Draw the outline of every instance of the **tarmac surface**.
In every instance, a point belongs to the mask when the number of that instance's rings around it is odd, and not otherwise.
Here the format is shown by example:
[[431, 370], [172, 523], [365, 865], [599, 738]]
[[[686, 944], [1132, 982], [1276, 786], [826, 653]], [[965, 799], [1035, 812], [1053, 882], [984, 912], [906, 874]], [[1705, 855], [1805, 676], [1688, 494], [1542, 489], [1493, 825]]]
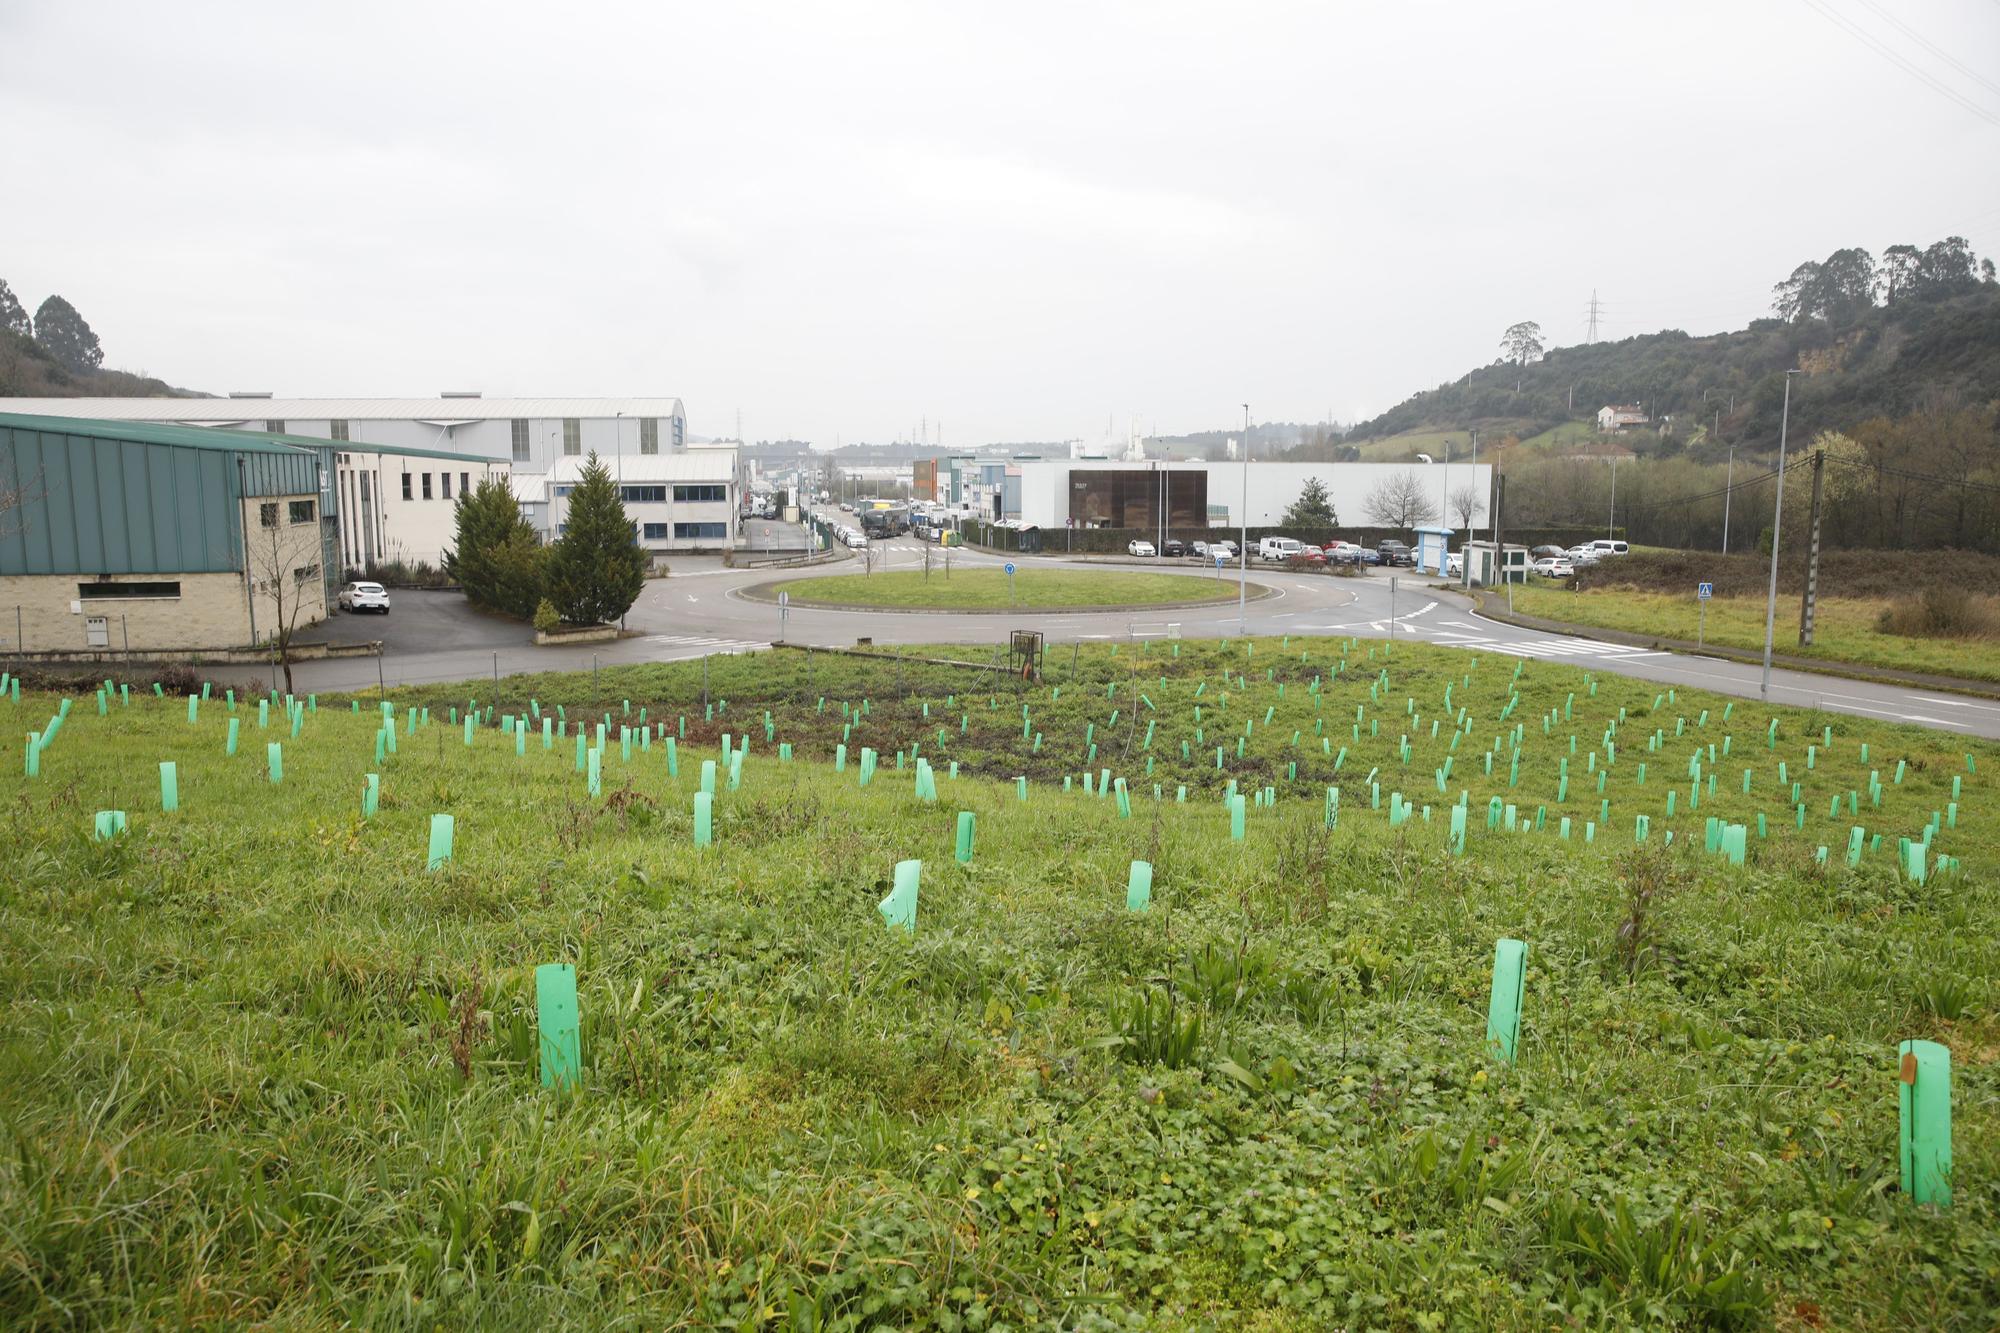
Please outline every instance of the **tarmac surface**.
[[[967, 657], [981, 661], [1003, 646], [1011, 629], [1040, 630], [1049, 649], [1068, 643], [1286, 635], [1394, 638], [1551, 661], [1747, 698], [1759, 697], [1761, 666], [1505, 625], [1479, 617], [1469, 599], [1408, 571], [1373, 570], [1353, 579], [1250, 566], [1246, 579], [1272, 589], [1266, 598], [1191, 608], [1102, 612], [979, 614], [780, 607], [742, 597], [741, 589], [764, 582], [859, 572], [865, 566], [858, 552], [819, 567], [779, 569], [727, 568], [718, 556], [674, 560], [670, 576], [650, 581], [626, 619], [628, 638], [560, 649], [535, 647], [528, 627], [472, 609], [458, 593], [395, 591], [387, 617], [336, 615], [321, 631], [337, 643], [381, 639], [383, 655], [294, 664], [298, 689], [320, 691], [434, 682], [753, 651], [776, 642], [850, 649], [865, 637], [878, 646], [926, 643], [971, 645]], [[1769, 698], [1775, 703], [1928, 726], [1964, 735], [2000, 739], [2000, 701], [1780, 669], [1772, 674]], [[926, 545], [909, 536], [871, 543], [875, 571], [923, 569]], [[1194, 579], [1235, 581], [1240, 573], [1185, 561], [1119, 559], [1109, 562]], [[1038, 568], [1102, 568], [1106, 560], [1043, 555], [1011, 558]], [[1005, 566], [1009, 556], [956, 548], [949, 552], [951, 568]], [[803, 548], [789, 533], [754, 533], [760, 544]], [[929, 546], [932, 577], [943, 578], [944, 549]]]

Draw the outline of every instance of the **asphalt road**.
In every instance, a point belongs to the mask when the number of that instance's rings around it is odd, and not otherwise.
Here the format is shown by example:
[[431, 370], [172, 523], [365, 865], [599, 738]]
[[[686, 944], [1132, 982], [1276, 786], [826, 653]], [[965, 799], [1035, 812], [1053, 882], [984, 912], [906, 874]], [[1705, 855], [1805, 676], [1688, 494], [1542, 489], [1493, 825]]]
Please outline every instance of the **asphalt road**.
[[[1352, 579], [1260, 569], [1253, 562], [1248, 577], [1274, 594], [1238, 605], [1110, 613], [971, 614], [790, 609], [781, 636], [790, 643], [847, 648], [864, 636], [876, 644], [951, 643], [997, 647], [1012, 629], [1040, 629], [1049, 643], [1286, 634], [1396, 638], [1553, 661], [1747, 698], [1759, 697], [1760, 667], [1529, 630], [1482, 619], [1462, 595], [1432, 588], [1428, 579], [1376, 570]], [[738, 595], [749, 584], [857, 571], [858, 556], [812, 570], [730, 570], [713, 561], [676, 562], [672, 576], [650, 582], [626, 620], [635, 637], [572, 648], [536, 648], [527, 628], [474, 613], [457, 594], [397, 592], [391, 618], [338, 617], [327, 626], [330, 638], [382, 638], [384, 657], [304, 663], [294, 668], [301, 689], [329, 691], [377, 684], [421, 683], [548, 670], [586, 670], [597, 664], [679, 660], [762, 648], [780, 637], [780, 609]], [[1772, 702], [1928, 726], [1966, 735], [2000, 739], [2000, 702], [1798, 672], [1776, 670], [1770, 687]], [[875, 569], [921, 569], [923, 544], [906, 536], [873, 544]], [[1212, 581], [1218, 574], [1189, 562], [1135, 561], [1132, 566]], [[1005, 556], [960, 549], [951, 553], [953, 568], [1003, 566]], [[1015, 557], [1038, 567], [1089, 567], [1086, 562], [1046, 557]], [[933, 577], [940, 577], [941, 550], [931, 547]]]

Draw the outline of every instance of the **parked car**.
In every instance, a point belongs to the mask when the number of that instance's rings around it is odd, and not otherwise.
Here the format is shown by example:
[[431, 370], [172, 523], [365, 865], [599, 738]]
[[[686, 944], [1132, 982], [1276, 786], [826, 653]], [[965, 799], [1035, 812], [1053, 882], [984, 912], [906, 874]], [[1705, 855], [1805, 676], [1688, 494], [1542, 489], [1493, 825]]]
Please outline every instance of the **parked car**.
[[1210, 556], [1220, 555], [1226, 559], [1234, 559], [1238, 553], [1238, 549], [1233, 541], [1224, 539], [1210, 544]]
[[1208, 560], [1212, 558], [1211, 547], [1207, 541], [1197, 540], [1190, 543], [1189, 554], [1198, 559]]
[[1392, 539], [1388, 539], [1379, 543], [1376, 549], [1381, 564], [1392, 567], [1397, 566], [1413, 567], [1415, 563], [1414, 553], [1406, 544]]
[[1532, 562], [1530, 567], [1533, 572], [1544, 577], [1555, 578], [1569, 578], [1574, 576], [1575, 570], [1570, 560], [1564, 554], [1555, 556], [1545, 556]]
[[1586, 568], [1597, 563], [1600, 558], [1595, 550], [1586, 543], [1569, 549], [1565, 554], [1575, 568], [1580, 569]]
[[1597, 539], [1590, 544], [1600, 557], [1605, 556], [1622, 556], [1628, 553], [1629, 549], [1627, 542], [1622, 540], [1604, 539]]
[[1161, 548], [1161, 558], [1183, 558], [1189, 553], [1186, 543], [1178, 539], [1166, 539]]
[[1338, 539], [1323, 549], [1330, 562], [1359, 564], [1362, 548], [1353, 543]]
[[1135, 539], [1127, 543], [1128, 555], [1136, 557], [1154, 557], [1157, 553], [1152, 542], [1141, 539]]
[[1301, 546], [1296, 558], [1301, 559], [1310, 564], [1323, 565], [1329, 562], [1325, 551], [1321, 546], [1306, 544]]
[[1532, 547], [1529, 554], [1531, 563], [1550, 557], [1566, 556], [1566, 552], [1560, 546], [1544, 544]]
[[1295, 539], [1279, 536], [1267, 536], [1259, 539], [1258, 546], [1258, 557], [1260, 561], [1268, 563], [1282, 563], [1298, 553], [1302, 544]]
[[1464, 577], [1464, 556], [1462, 552], [1454, 552], [1447, 554], [1446, 573], [1447, 578], [1461, 579]]
[[390, 610], [390, 598], [381, 583], [358, 581], [346, 584], [337, 595], [337, 604], [341, 610], [356, 613], [367, 611], [388, 614]]

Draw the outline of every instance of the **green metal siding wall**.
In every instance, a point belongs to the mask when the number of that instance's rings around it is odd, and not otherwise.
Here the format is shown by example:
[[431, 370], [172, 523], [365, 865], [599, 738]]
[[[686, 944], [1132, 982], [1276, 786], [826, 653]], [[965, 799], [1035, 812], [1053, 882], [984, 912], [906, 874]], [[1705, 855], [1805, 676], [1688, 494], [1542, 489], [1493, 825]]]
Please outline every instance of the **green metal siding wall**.
[[26, 497], [0, 527], [0, 574], [119, 574], [240, 571], [240, 497], [318, 494], [318, 458], [310, 452], [241, 452], [223, 447], [197, 447], [0, 424], [0, 485]]

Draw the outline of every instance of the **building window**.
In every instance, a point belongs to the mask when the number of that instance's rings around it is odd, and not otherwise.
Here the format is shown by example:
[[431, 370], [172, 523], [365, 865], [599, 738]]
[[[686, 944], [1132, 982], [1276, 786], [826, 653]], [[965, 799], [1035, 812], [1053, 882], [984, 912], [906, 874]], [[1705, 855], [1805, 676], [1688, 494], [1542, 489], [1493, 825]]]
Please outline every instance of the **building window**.
[[433, 499], [432, 474], [427, 472], [421, 475], [421, 491], [423, 500], [429, 500]]
[[320, 566], [316, 563], [296, 568], [292, 571], [295, 587], [303, 587], [320, 577]]
[[181, 583], [177, 581], [136, 581], [119, 583], [103, 582], [78, 584], [78, 597], [83, 600], [132, 599], [178, 599], [181, 595]]
[[264, 428], [267, 433], [278, 434], [285, 434], [286, 424], [283, 420], [267, 419], [264, 424]]
[[727, 523], [675, 523], [674, 528], [674, 538], [684, 540], [718, 540], [725, 539], [727, 535]]
[[274, 502], [264, 502], [259, 505], [260, 517], [260, 525], [265, 528], [276, 528], [278, 524], [278, 504]]
[[562, 446], [564, 456], [577, 456], [581, 455], [580, 419], [570, 418], [562, 420]]
[[402, 475], [402, 499], [408, 501], [413, 498], [412, 483], [412, 474], [405, 471]]
[[315, 517], [315, 502], [311, 500], [294, 500], [289, 502], [289, 521], [293, 524], [302, 524], [314, 522]]
[[628, 503], [664, 503], [667, 497], [665, 485], [629, 485], [621, 488], [621, 499]]
[[511, 424], [512, 455], [513, 461], [520, 462], [530, 461], [529, 421], [525, 419], [512, 419]]
[[684, 447], [684, 423], [681, 418], [675, 416], [672, 420], [672, 439], [673, 447], [677, 449]]
[[669, 532], [669, 525], [662, 523], [647, 523], [642, 526], [645, 540], [664, 540], [668, 538]]
[[452, 499], [452, 480], [450, 472], [444, 472], [439, 474], [441, 479], [441, 498], [448, 500]]
[[350, 440], [347, 420], [336, 419], [329, 422], [329, 436], [332, 440], [345, 442]]
[[469, 472], [462, 471], [459, 475], [459, 483], [461, 496], [462, 495], [470, 492], [471, 488], [469, 477]]
[[557, 485], [554, 489], [554, 493], [557, 498], [567, 498], [571, 493], [574, 488], [570, 485]]
[[658, 419], [642, 418], [640, 422], [640, 451], [642, 455], [652, 455], [659, 453]]
[[675, 485], [674, 490], [674, 500], [679, 503], [722, 503], [727, 501], [727, 485]]

